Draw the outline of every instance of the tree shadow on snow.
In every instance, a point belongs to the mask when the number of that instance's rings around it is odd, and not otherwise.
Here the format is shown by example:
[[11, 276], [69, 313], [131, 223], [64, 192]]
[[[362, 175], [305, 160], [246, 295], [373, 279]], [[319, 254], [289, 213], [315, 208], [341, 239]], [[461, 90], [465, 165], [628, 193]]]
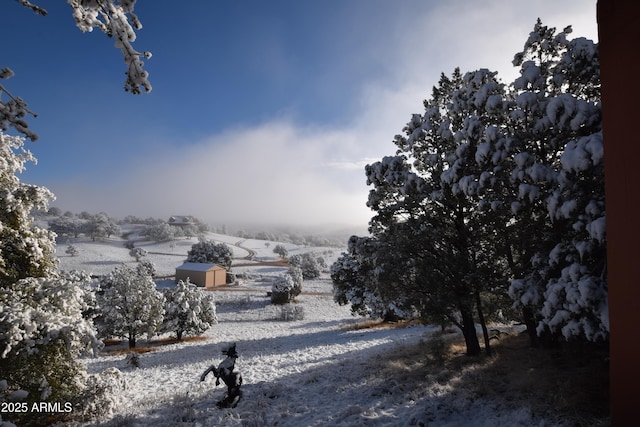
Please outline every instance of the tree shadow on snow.
[[[236, 342], [240, 356], [236, 364], [237, 369], [244, 376], [243, 397], [236, 409], [218, 409], [214, 404], [223, 397], [226, 389], [223, 385], [216, 387], [213, 380], [194, 385], [190, 392], [179, 392], [148, 409], [144, 414], [135, 415], [135, 425], [186, 425], [197, 421], [206, 425], [226, 425], [230, 424], [255, 425], [308, 425], [310, 420], [347, 425], [362, 425], [369, 407], [375, 407], [378, 400], [389, 401], [388, 394], [394, 392], [397, 386], [384, 381], [378, 375], [387, 355], [403, 345], [397, 342], [385, 341], [366, 348], [362, 348], [363, 340], [391, 338], [391, 331], [382, 330], [371, 333], [356, 333], [338, 330], [329, 330], [303, 336], [291, 336]], [[200, 359], [202, 371], [213, 362], [218, 363], [222, 360], [219, 350], [232, 342], [226, 341], [205, 345], [191, 346], [188, 350], [196, 350], [190, 357], [189, 364], [198, 365]], [[275, 379], [267, 381], [258, 379], [263, 369], [277, 371], [269, 375]], [[316, 357], [300, 361], [300, 366], [296, 367], [296, 358], [316, 352]], [[277, 364], [262, 365], [275, 355]], [[329, 351], [330, 347], [340, 350], [332, 355]], [[290, 357], [277, 357], [286, 352]], [[405, 402], [405, 397], [398, 396], [401, 402]]]

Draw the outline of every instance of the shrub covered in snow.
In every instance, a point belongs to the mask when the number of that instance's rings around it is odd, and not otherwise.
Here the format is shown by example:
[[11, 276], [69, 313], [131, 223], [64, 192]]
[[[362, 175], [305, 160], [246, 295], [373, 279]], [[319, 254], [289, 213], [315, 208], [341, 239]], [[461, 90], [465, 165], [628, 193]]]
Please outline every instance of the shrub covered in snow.
[[147, 255], [147, 251], [143, 248], [138, 247], [134, 247], [129, 251], [129, 255], [134, 258], [135, 258], [136, 262], [140, 262], [141, 259]]
[[289, 303], [280, 306], [278, 314], [278, 320], [287, 321], [295, 321], [304, 320], [304, 307], [299, 305]]
[[65, 251], [66, 254], [70, 256], [77, 256], [79, 253], [79, 251], [77, 247], [72, 245], [68, 245]]
[[289, 268], [287, 272], [275, 278], [272, 285], [271, 296], [271, 302], [274, 304], [286, 304], [291, 302], [301, 293], [302, 289], [303, 278], [301, 269], [295, 266]]
[[295, 285], [293, 278], [287, 274], [283, 274], [278, 276], [273, 280], [271, 292], [271, 302], [274, 304], [286, 304], [292, 301], [294, 297], [293, 293]]
[[83, 416], [93, 419], [107, 419], [113, 414], [122, 400], [122, 392], [126, 387], [126, 381], [119, 369], [111, 367], [98, 374], [87, 375], [85, 381], [85, 387], [81, 394], [75, 399]]

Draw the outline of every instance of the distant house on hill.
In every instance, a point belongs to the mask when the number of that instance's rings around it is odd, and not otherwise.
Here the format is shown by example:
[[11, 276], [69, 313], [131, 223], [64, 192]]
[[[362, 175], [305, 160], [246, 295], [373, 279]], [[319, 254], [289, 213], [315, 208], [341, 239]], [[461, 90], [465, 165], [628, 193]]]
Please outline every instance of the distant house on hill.
[[226, 284], [226, 269], [218, 265], [210, 263], [198, 263], [185, 262], [181, 266], [177, 267], [175, 277], [176, 283], [181, 280], [185, 281], [189, 277], [190, 282], [198, 286], [208, 288], [213, 288], [217, 286], [221, 286]]
[[194, 217], [190, 216], [171, 216], [167, 222], [170, 225], [179, 227], [183, 227], [193, 225], [197, 225], [197, 221]]

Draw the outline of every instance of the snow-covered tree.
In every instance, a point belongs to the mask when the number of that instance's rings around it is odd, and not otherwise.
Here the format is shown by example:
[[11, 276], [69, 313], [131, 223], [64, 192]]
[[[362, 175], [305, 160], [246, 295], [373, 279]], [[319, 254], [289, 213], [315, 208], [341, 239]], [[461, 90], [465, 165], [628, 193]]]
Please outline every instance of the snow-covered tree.
[[138, 337], [145, 334], [148, 339], [158, 333], [162, 324], [164, 316], [164, 296], [157, 289], [150, 275], [146, 274], [138, 269], [133, 269], [125, 265], [114, 268], [111, 274], [100, 279], [100, 289], [96, 296], [98, 315], [95, 321], [100, 338], [117, 337], [128, 339], [129, 348], [134, 348]]
[[137, 266], [137, 269], [141, 274], [153, 277], [156, 275], [156, 268], [155, 264], [151, 261], [147, 259], [140, 260]]
[[174, 288], [168, 289], [164, 292], [165, 300], [165, 315], [162, 330], [166, 332], [174, 332], [178, 340], [182, 339], [183, 335], [199, 335], [206, 331], [217, 323], [215, 300], [212, 293], [206, 293], [188, 280], [184, 281], [180, 280]]
[[[522, 52], [517, 54], [513, 64], [521, 67], [521, 75], [510, 87], [498, 81], [496, 73], [483, 69], [468, 73], [455, 72], [451, 77], [442, 76], [430, 99], [424, 101], [425, 113], [415, 115], [394, 140], [398, 152], [366, 167], [367, 181], [371, 187], [368, 204], [376, 213], [370, 223], [371, 241], [361, 240], [362, 251], [352, 249], [331, 268], [339, 301], [352, 300], [363, 311], [372, 304], [363, 301], [389, 298], [405, 309], [406, 295], [414, 295], [414, 307], [424, 316], [443, 317], [462, 328], [470, 355], [480, 350], [475, 341], [474, 312], [482, 325], [488, 309], [504, 303], [508, 294], [515, 299], [533, 336], [548, 331], [568, 338], [606, 339], [607, 326], [604, 230], [604, 204], [597, 53], [596, 45], [584, 39], [566, 40], [571, 27], [558, 34], [538, 21]], [[485, 328], [485, 345], [489, 347]]]
[[120, 229], [115, 220], [106, 213], [102, 212], [94, 215], [93, 214], [84, 227], [85, 234], [90, 237], [93, 241], [111, 237], [111, 235], [120, 233]]
[[393, 319], [407, 315], [400, 307], [398, 295], [385, 299], [385, 293], [376, 274], [382, 271], [375, 269], [375, 259], [377, 251], [378, 241], [370, 237], [350, 236], [347, 250], [330, 266], [330, 272], [333, 284], [334, 300], [341, 305], [351, 305], [351, 314], [386, 319]]
[[289, 258], [289, 264], [294, 267], [298, 267], [302, 272], [304, 279], [311, 279], [319, 277], [321, 272], [321, 263], [324, 263], [324, 260], [312, 253], [307, 252], [302, 254], [297, 254]]
[[527, 265], [512, 281], [510, 292], [519, 307], [532, 312], [532, 323], [536, 324], [538, 334], [593, 340], [606, 339], [608, 334], [603, 156], [601, 125], [599, 65], [596, 43], [583, 38], [568, 40], [570, 26], [559, 33], [538, 21], [525, 44], [523, 51], [515, 55], [514, 65], [519, 66], [521, 75], [513, 84], [516, 106], [513, 110], [513, 129], [517, 138], [513, 155], [512, 180], [521, 192], [521, 198], [530, 202], [517, 207], [522, 210], [514, 222], [515, 229], [527, 223], [527, 218], [537, 218], [536, 233], [545, 237], [529, 243], [531, 250], [523, 260]]
[[77, 238], [81, 232], [82, 233], [85, 226], [85, 221], [78, 218], [74, 216], [65, 216], [67, 215], [54, 218], [48, 222], [49, 230], [53, 231], [60, 238], [67, 238], [72, 237]]
[[0, 287], [5, 287], [14, 284], [17, 280], [29, 277], [46, 277], [52, 275], [55, 271], [56, 266], [55, 251], [55, 234], [36, 226], [30, 212], [35, 209], [45, 210], [49, 200], [53, 199], [53, 195], [47, 188], [21, 183], [17, 175], [25, 169], [25, 163], [29, 161], [35, 162], [35, 159], [29, 151], [24, 148], [24, 138], [6, 135], [0, 132]]
[[[496, 269], [491, 266], [493, 250], [487, 239], [491, 236], [488, 220], [475, 206], [477, 201], [465, 191], [480, 185], [472, 176], [478, 171], [473, 160], [469, 161], [467, 153], [475, 150], [483, 135], [482, 130], [492, 119], [492, 115], [500, 112], [503, 87], [488, 69], [462, 75], [457, 69], [449, 78], [443, 74], [430, 99], [424, 101], [425, 114], [414, 114], [402, 133], [393, 139], [398, 149], [396, 156], [389, 156], [366, 167], [367, 183], [373, 187], [369, 194], [368, 206], [376, 212], [370, 223], [370, 230], [377, 242], [373, 246], [374, 280], [379, 283], [376, 294], [386, 300], [395, 299], [396, 305], [407, 311], [407, 295], [414, 295], [414, 307], [423, 317], [444, 319], [460, 328], [465, 338], [468, 354], [477, 354], [480, 350], [475, 330], [476, 319], [483, 325], [482, 294], [486, 285], [494, 290], [497, 277], [490, 277]], [[490, 109], [484, 113], [485, 106], [486, 100], [490, 100]]]
[[277, 244], [272, 251], [281, 257], [282, 258], [286, 258], [288, 255], [288, 251], [285, 246], [281, 244]]
[[233, 252], [227, 244], [223, 243], [216, 243], [212, 240], [202, 240], [193, 245], [187, 254], [186, 262], [205, 263], [215, 263], [229, 270], [231, 267], [233, 256]]
[[144, 230], [141, 234], [153, 241], [159, 242], [163, 242], [170, 241], [176, 238], [176, 228], [166, 223], [162, 223], [158, 224], [153, 224], [145, 226]]
[[[77, 359], [81, 354], [98, 349], [100, 344], [95, 335], [95, 330], [91, 322], [82, 316], [87, 309], [86, 286], [90, 278], [85, 274], [71, 272], [67, 273], [52, 274], [47, 277], [28, 277], [0, 287], [0, 365], [0, 379], [6, 382], [9, 391], [22, 390], [29, 392], [24, 401], [30, 405], [35, 402], [76, 402], [77, 396], [85, 390], [84, 367]], [[12, 414], [12, 421], [28, 424], [41, 425], [45, 424], [44, 414], [28, 413], [24, 414]]]

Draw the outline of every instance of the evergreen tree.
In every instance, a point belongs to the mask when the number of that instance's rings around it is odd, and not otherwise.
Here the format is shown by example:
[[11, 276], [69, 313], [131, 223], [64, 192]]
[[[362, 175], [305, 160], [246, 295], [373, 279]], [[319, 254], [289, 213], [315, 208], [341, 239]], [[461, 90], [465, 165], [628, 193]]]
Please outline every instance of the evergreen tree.
[[[21, 183], [16, 174], [23, 171], [26, 162], [36, 160], [23, 146], [24, 138], [0, 134], [0, 380], [6, 384], [4, 392], [0, 394], [0, 400], [4, 399], [4, 394], [21, 390], [28, 392], [26, 398], [29, 403], [39, 401], [70, 401], [82, 390], [84, 368], [77, 360], [79, 354], [97, 344], [91, 323], [82, 318], [82, 314], [85, 309], [84, 286], [88, 277], [73, 273], [58, 273], [56, 269], [55, 248], [55, 234], [36, 226], [30, 212], [34, 209], [45, 210], [47, 202], [53, 195], [45, 188]], [[39, 423], [37, 414], [28, 415], [22, 416], [11, 417], [16, 421]]]
[[[0, 379], [7, 383], [7, 392], [22, 390], [28, 392], [24, 401], [30, 406], [36, 402], [77, 402], [77, 398], [85, 389], [85, 367], [78, 359], [81, 354], [98, 349], [100, 344], [95, 335], [95, 330], [91, 321], [84, 318], [83, 313], [88, 309], [85, 286], [89, 279], [87, 275], [73, 272], [69, 273], [52, 274], [47, 277], [30, 277], [19, 280], [12, 284], [5, 284], [0, 289], [0, 371]], [[44, 414], [27, 413], [23, 414], [11, 414], [12, 421], [28, 424], [41, 425], [45, 422]]]
[[272, 251], [281, 257], [282, 258], [286, 258], [288, 255], [288, 251], [285, 246], [281, 244], [277, 244]]
[[111, 235], [120, 233], [120, 228], [115, 221], [105, 213], [103, 212], [94, 215], [93, 214], [85, 225], [84, 231], [93, 241], [111, 237]]
[[31, 210], [44, 210], [49, 200], [53, 199], [53, 195], [47, 188], [21, 183], [17, 175], [25, 169], [25, 163], [29, 161], [35, 162], [33, 155], [23, 146], [25, 138], [12, 136], [0, 133], [0, 287], [6, 287], [13, 284], [18, 280], [30, 277], [46, 277], [52, 275], [56, 270], [55, 249], [55, 235], [50, 232], [35, 225], [31, 214]]
[[114, 268], [111, 273], [100, 280], [100, 289], [96, 296], [98, 314], [95, 321], [99, 336], [103, 338], [112, 337], [128, 338], [129, 348], [135, 348], [138, 337], [145, 334], [149, 338], [159, 332], [164, 316], [164, 297], [156, 288], [152, 278], [141, 269], [133, 269], [125, 265]]
[[201, 334], [217, 323], [216, 310], [213, 294], [204, 292], [199, 288], [187, 280], [185, 281], [179, 281], [175, 288], [169, 289], [164, 292], [165, 300], [165, 314], [162, 329], [166, 332], [175, 332], [177, 340], [180, 341], [185, 334], [192, 334], [196, 335]]
[[[531, 314], [529, 323], [537, 329], [532, 335], [549, 339], [582, 337], [591, 340], [605, 339], [608, 335], [603, 154], [601, 126], [599, 65], [596, 44], [583, 38], [567, 39], [571, 26], [556, 34], [556, 29], [545, 26], [538, 20], [522, 51], [514, 56], [514, 65], [519, 66], [521, 75], [513, 84], [515, 103], [511, 126], [515, 143], [512, 151], [511, 182], [520, 189], [520, 200], [513, 202], [519, 210], [513, 221], [514, 241], [529, 248], [527, 252], [513, 247], [513, 251], [524, 255], [515, 258], [516, 272], [510, 291], [518, 306]], [[525, 236], [533, 230], [544, 238], [532, 242]]]
[[233, 257], [233, 253], [229, 246], [224, 243], [216, 243], [212, 240], [201, 240], [201, 241], [193, 245], [187, 254], [187, 262], [204, 263], [212, 263], [217, 264], [229, 270], [231, 267]]
[[366, 167], [367, 183], [372, 186], [367, 204], [375, 213], [370, 223], [371, 238], [352, 238], [349, 249], [331, 269], [338, 301], [366, 313], [377, 302], [405, 311], [412, 307], [423, 317], [450, 322], [459, 326], [465, 337], [468, 355], [480, 351], [475, 332], [476, 318], [483, 327], [486, 350], [490, 350], [485, 318], [498, 308], [508, 311], [508, 295], [521, 310], [533, 341], [545, 333], [592, 340], [606, 338], [608, 332], [605, 265], [604, 201], [597, 51], [594, 43], [581, 38], [569, 41], [570, 26], [560, 33], [537, 22], [522, 52], [515, 56], [514, 65], [521, 67], [521, 75], [509, 88], [498, 80], [495, 72], [483, 69], [462, 75], [458, 69], [449, 78], [443, 74], [430, 99], [424, 101], [425, 113], [415, 115], [395, 139], [396, 153]]

